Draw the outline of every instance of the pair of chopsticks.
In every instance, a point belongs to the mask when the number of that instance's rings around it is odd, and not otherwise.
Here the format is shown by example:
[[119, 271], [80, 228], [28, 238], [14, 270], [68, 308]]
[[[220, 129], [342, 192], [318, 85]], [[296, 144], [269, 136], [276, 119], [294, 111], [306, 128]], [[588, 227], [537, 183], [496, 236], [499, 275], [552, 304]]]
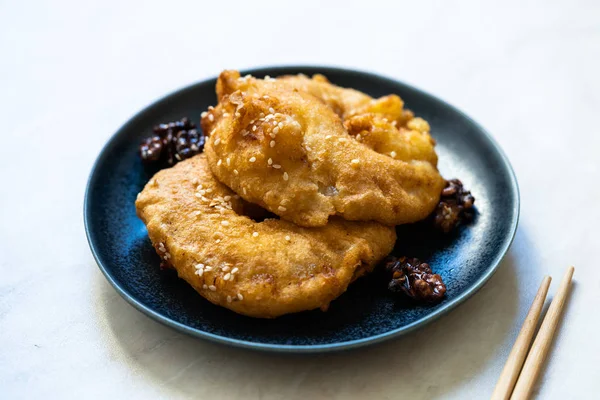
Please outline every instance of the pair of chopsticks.
[[552, 277], [546, 276], [543, 280], [502, 372], [492, 396], [491, 400], [520, 400], [529, 398], [544, 361], [547, 355], [565, 303], [574, 271], [574, 267], [570, 266], [567, 270], [561, 282], [556, 295], [551, 303], [533, 344], [529, 349], [546, 297]]

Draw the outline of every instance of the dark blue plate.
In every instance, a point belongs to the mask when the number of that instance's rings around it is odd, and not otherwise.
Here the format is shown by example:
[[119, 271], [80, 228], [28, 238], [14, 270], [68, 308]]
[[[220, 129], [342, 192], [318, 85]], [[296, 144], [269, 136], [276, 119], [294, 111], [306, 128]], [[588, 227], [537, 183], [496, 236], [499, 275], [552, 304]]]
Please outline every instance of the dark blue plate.
[[304, 73], [323, 73], [335, 84], [358, 89], [376, 97], [392, 93], [400, 95], [410, 109], [430, 123], [437, 146], [442, 174], [447, 178], [458, 177], [474, 193], [478, 213], [472, 225], [461, 228], [454, 236], [444, 239], [425, 240], [413, 227], [398, 228], [400, 239], [394, 253], [426, 258], [447, 284], [447, 296], [441, 303], [431, 306], [416, 306], [397, 299], [386, 290], [385, 276], [377, 273], [355, 282], [345, 294], [333, 302], [327, 312], [311, 311], [270, 320], [251, 319], [213, 305], [204, 299], [174, 273], [161, 271], [158, 258], [151, 245], [144, 225], [135, 215], [134, 200], [153, 173], [142, 165], [137, 152], [140, 141], [150, 133], [154, 125], [188, 116], [198, 125], [200, 113], [216, 102], [214, 91], [215, 78], [182, 89], [159, 100], [136, 115], [117, 132], [102, 150], [92, 170], [85, 197], [84, 214], [87, 237], [98, 265], [110, 283], [133, 306], [158, 321], [188, 334], [226, 344], [255, 349], [288, 352], [321, 352], [359, 347], [402, 335], [438, 318], [474, 294], [493, 274], [510, 245], [516, 230], [519, 212], [519, 197], [516, 179], [505, 155], [484, 129], [457, 109], [430, 95], [400, 82], [368, 73], [325, 67], [277, 67], [245, 71], [256, 76]]

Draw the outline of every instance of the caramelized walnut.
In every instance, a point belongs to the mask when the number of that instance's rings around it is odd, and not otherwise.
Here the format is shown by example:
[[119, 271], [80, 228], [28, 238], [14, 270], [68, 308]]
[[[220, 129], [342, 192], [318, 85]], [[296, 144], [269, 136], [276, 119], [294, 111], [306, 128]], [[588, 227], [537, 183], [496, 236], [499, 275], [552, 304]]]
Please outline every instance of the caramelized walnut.
[[415, 258], [402, 257], [398, 258], [393, 257], [386, 264], [386, 270], [392, 274], [392, 279], [387, 287], [393, 292], [400, 293], [416, 301], [431, 303], [439, 301], [443, 298], [446, 292], [446, 287], [439, 274], [434, 274], [429, 265]]

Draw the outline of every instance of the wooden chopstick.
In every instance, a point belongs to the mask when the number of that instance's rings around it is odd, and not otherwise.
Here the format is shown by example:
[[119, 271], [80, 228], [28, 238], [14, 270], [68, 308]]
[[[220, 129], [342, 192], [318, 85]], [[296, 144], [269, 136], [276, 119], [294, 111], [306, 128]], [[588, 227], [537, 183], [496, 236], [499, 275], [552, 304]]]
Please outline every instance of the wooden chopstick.
[[556, 295], [551, 304], [547, 312], [520, 374], [512, 395], [510, 400], [520, 400], [529, 398], [548, 352], [562, 312], [570, 286], [571, 281], [574, 271], [574, 267], [570, 266], [567, 270], [561, 282]]
[[526, 357], [542, 310], [551, 281], [551, 276], [545, 276], [540, 286], [513, 347], [506, 362], [491, 398], [493, 400], [508, 400], [512, 392]]

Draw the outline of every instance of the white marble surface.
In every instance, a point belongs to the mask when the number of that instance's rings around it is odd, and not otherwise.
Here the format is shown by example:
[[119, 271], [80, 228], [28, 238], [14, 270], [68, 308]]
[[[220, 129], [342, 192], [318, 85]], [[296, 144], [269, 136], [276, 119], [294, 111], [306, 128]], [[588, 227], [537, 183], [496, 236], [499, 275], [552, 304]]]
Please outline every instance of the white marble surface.
[[[548, 363], [538, 383], [537, 398], [597, 398], [600, 319], [594, 305], [599, 300], [598, 237], [600, 185], [598, 111], [600, 107], [600, 1], [418, 2], [341, 1], [267, 2], [185, 2], [59, 1], [0, 3], [0, 112], [2, 122], [0, 154], [0, 250], [0, 398], [224, 398], [273, 399], [286, 398], [459, 399], [488, 397], [544, 273], [555, 277], [550, 296], [568, 263], [576, 265], [575, 284]], [[446, 317], [410, 335], [376, 347], [340, 354], [306, 357], [261, 354], [223, 347], [183, 336], [148, 319], [123, 301], [100, 274], [86, 243], [82, 220], [83, 189], [96, 154], [114, 131], [139, 109], [171, 90], [218, 73], [223, 68], [293, 63], [341, 65], [383, 73], [430, 91], [467, 112], [491, 131], [513, 162], [522, 192], [522, 217], [516, 240], [498, 272], [480, 292]]]

